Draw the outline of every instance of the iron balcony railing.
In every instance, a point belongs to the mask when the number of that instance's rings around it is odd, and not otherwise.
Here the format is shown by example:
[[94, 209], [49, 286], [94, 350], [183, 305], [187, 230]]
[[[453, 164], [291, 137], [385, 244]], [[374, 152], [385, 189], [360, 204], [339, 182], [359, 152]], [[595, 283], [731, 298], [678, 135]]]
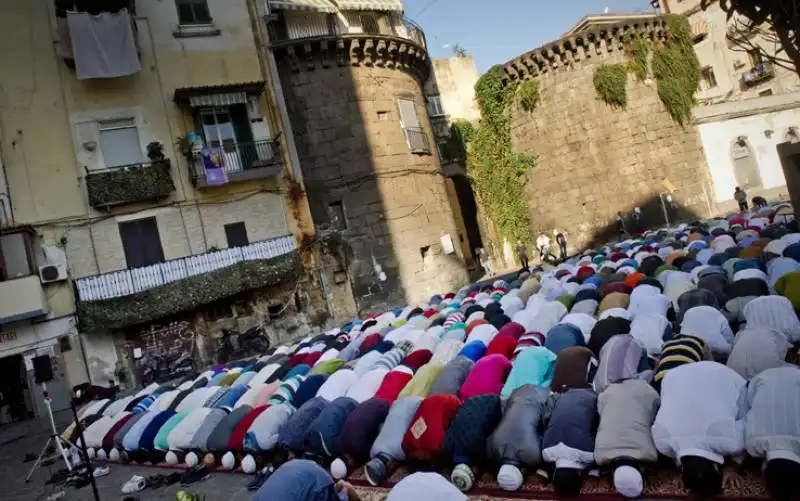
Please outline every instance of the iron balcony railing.
[[151, 289], [186, 278], [212, 272], [244, 261], [269, 259], [290, 253], [296, 249], [296, 243], [292, 234], [253, 243], [245, 246], [229, 248], [166, 261], [145, 267], [121, 270], [78, 279], [75, 282], [79, 301], [94, 301], [126, 296]]
[[284, 20], [280, 18], [268, 24], [269, 37], [272, 44], [277, 45], [297, 40], [330, 37], [369, 35], [395, 37], [411, 41], [427, 49], [426, 39], [422, 28], [413, 21], [403, 16], [393, 16], [389, 22], [377, 22], [366, 17], [362, 19], [361, 27], [345, 28], [338, 22], [335, 14], [330, 14], [324, 22], [317, 23], [298, 29], [289, 30]]
[[[216, 151], [212, 150], [220, 158], [222, 170], [229, 181], [236, 181], [237, 177], [248, 178], [268, 177], [269, 173], [264, 176], [246, 176], [247, 172], [252, 173], [257, 170], [270, 170], [268, 168], [281, 165], [280, 158], [280, 147], [278, 139], [247, 142], [241, 142], [223, 146]], [[208, 179], [207, 165], [201, 153], [197, 153], [192, 156], [191, 162], [191, 172], [193, 180], [196, 186], [199, 181], [204, 182]]]
[[418, 127], [405, 127], [404, 129], [408, 145], [412, 153], [430, 153], [430, 145], [428, 137], [422, 128]]
[[742, 82], [747, 86], [751, 86], [771, 78], [774, 77], [775, 73], [774, 66], [768, 62], [763, 62], [753, 67], [742, 74]]

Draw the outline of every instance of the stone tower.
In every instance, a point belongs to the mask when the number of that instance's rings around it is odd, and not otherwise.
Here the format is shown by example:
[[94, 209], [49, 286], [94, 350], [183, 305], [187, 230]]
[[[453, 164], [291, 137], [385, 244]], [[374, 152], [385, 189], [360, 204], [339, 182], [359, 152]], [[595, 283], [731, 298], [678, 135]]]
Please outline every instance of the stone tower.
[[346, 270], [359, 311], [370, 311], [428, 299], [430, 295], [463, 286], [467, 277], [454, 216], [446, 194], [445, 180], [437, 156], [422, 86], [431, 71], [423, 31], [403, 16], [400, 2], [395, 10], [378, 11], [346, 10], [346, 2], [327, 12], [300, 13], [286, 9], [274, 14], [269, 26], [271, 47], [275, 59], [315, 224], [320, 228], [338, 230], [353, 253]]

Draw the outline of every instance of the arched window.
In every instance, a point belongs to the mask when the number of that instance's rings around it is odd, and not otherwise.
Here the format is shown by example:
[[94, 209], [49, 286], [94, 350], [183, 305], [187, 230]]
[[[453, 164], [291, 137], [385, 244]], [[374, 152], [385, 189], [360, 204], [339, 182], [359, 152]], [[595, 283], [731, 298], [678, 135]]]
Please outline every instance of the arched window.
[[757, 159], [745, 136], [740, 136], [733, 142], [731, 151], [733, 162], [734, 170], [737, 186], [745, 190], [752, 189], [757, 189], [762, 187], [762, 180], [759, 172]]

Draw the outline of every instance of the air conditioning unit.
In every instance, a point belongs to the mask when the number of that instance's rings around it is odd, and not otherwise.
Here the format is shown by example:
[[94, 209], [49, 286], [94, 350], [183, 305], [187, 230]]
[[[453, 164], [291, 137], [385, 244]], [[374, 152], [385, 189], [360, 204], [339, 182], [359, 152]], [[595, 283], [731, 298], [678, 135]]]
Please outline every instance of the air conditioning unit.
[[52, 264], [48, 264], [39, 267], [40, 282], [44, 284], [68, 280], [67, 279], [67, 270], [65, 265]]

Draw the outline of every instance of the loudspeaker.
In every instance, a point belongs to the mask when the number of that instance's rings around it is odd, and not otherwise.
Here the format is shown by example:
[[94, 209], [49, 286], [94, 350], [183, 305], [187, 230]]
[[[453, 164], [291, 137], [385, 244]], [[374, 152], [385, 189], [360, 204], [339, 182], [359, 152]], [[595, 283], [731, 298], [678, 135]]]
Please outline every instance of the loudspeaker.
[[35, 382], [38, 384], [49, 382], [53, 380], [53, 374], [50, 356], [46, 355], [42, 355], [34, 358], [32, 360], [35, 378]]

